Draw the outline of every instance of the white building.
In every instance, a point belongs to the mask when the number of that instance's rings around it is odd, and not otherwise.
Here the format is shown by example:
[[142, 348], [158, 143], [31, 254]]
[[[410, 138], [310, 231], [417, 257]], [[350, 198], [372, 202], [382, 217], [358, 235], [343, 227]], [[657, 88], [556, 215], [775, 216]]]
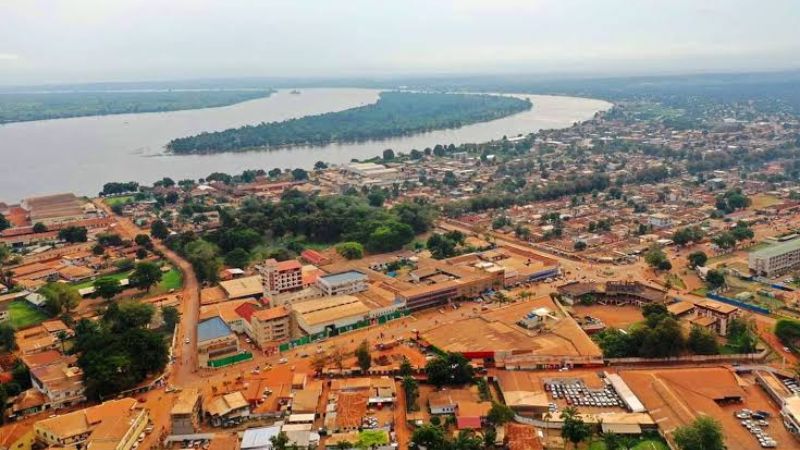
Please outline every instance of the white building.
[[354, 294], [355, 293], [367, 290], [367, 276], [360, 272], [353, 270], [342, 272], [322, 276], [317, 279], [316, 283], [318, 288], [327, 296]]
[[784, 273], [800, 266], [800, 239], [796, 239], [773, 245], [763, 249], [750, 253], [748, 258], [749, 268], [752, 272], [760, 276], [770, 277]]

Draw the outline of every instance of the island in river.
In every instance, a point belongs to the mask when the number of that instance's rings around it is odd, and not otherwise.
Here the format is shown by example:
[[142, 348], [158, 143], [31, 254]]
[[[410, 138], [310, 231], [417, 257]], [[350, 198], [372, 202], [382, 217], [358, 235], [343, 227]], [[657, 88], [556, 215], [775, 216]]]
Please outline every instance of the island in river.
[[168, 144], [167, 149], [177, 154], [211, 153], [304, 145], [323, 145], [335, 142], [356, 142], [408, 135], [442, 129], [450, 129], [481, 122], [490, 121], [531, 109], [532, 105], [530, 99], [495, 95], [401, 92], [381, 92], [377, 103], [344, 110], [277, 122], [264, 123], [216, 132], [206, 132], [193, 136], [175, 139]]

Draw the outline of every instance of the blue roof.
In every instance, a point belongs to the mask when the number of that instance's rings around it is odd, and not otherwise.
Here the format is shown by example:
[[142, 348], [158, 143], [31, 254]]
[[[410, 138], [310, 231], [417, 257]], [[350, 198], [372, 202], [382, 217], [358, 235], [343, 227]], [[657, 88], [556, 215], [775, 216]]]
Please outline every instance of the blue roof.
[[214, 317], [199, 323], [197, 327], [198, 341], [204, 341], [219, 338], [233, 333], [226, 323], [219, 317]]
[[270, 438], [278, 435], [280, 431], [280, 426], [271, 426], [269, 427], [253, 428], [245, 430], [242, 438], [241, 449], [272, 449]]
[[354, 270], [326, 275], [319, 277], [329, 284], [337, 284], [354, 281], [362, 280], [366, 279], [366, 275], [360, 272]]

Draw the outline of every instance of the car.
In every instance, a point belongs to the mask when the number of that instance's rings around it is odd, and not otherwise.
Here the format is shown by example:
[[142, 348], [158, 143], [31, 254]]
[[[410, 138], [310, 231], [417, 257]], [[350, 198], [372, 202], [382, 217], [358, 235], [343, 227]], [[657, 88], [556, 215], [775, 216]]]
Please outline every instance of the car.
[[764, 417], [765, 418], [769, 418], [771, 415], [772, 414], [768, 412], [763, 410], [757, 410], [756, 409], [755, 414], [758, 414]]
[[245, 338], [245, 342], [249, 344], [253, 342], [252, 341], [250, 338]]
[[286, 364], [288, 362], [287, 358], [283, 357], [285, 358], [280, 358], [279, 361], [280, 364]]
[[185, 344], [189, 344], [190, 343], [190, 339], [188, 337], [184, 339], [184, 342]]

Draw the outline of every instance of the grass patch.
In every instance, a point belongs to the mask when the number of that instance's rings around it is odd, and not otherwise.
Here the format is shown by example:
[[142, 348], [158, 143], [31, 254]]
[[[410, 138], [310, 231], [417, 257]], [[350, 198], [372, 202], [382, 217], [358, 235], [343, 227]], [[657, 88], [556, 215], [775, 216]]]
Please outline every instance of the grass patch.
[[8, 309], [9, 309], [11, 325], [16, 329], [20, 329], [41, 323], [48, 318], [48, 316], [25, 300], [15, 300], [10, 303]]
[[676, 274], [672, 273], [668, 273], [666, 276], [666, 280], [670, 283], [673, 288], [678, 289], [686, 289], [686, 286], [682, 279]]
[[[651, 439], [645, 439], [638, 442], [634, 447], [633, 445], [632, 450], [669, 450], [669, 448], [666, 444], [659, 440]], [[602, 441], [594, 441], [588, 446], [588, 450], [608, 450], [604, 442]]]
[[161, 281], [150, 294], [154, 294], [165, 293], [173, 289], [177, 290], [181, 288], [183, 284], [183, 275], [181, 271], [177, 268], [173, 267], [171, 270], [163, 274]]
[[768, 247], [774, 245], [768, 242], [762, 241], [752, 246], [747, 248], [745, 252], [750, 253], [761, 250]]
[[[99, 276], [96, 278], [112, 278], [117, 280], [121, 280], [129, 277], [133, 271], [126, 271], [122, 272], [119, 272], [111, 274]], [[71, 285], [77, 289], [81, 289], [93, 286], [94, 280], [87, 280], [79, 283], [73, 284]]]
[[692, 291], [692, 294], [704, 297], [708, 294], [709, 290], [707, 287], [701, 287]]
[[134, 195], [128, 195], [126, 196], [112, 197], [104, 199], [104, 202], [108, 205], [112, 207], [119, 204], [125, 204], [130, 203], [134, 201]]
[[777, 204], [781, 203], [781, 199], [771, 195], [763, 194], [751, 196], [752, 203], [749, 209], [757, 209], [769, 207]]

